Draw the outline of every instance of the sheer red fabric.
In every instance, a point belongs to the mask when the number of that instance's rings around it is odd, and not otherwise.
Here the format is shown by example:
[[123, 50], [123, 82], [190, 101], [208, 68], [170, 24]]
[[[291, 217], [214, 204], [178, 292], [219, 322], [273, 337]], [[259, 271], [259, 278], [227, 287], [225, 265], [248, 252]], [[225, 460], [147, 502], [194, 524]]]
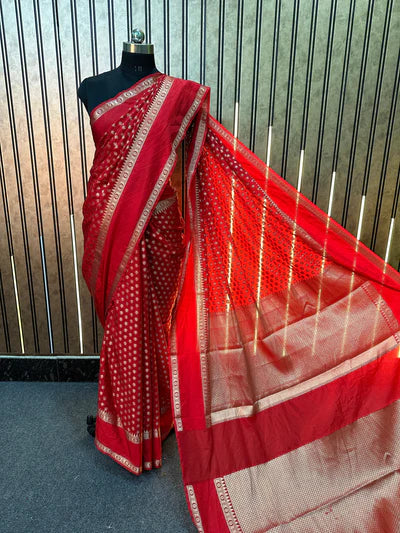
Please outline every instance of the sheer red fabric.
[[[209, 114], [209, 89], [196, 83], [154, 74], [92, 110], [91, 121], [96, 150], [87, 197], [83, 206], [85, 246], [82, 269], [105, 331], [100, 364], [97, 447], [134, 473], [161, 465], [161, 440], [169, 431], [173, 415], [188, 505], [198, 531], [217, 532], [396, 532], [399, 524], [400, 332], [400, 276], [397, 272], [257, 158]], [[178, 148], [185, 137], [185, 187], [180, 191], [172, 179]], [[184, 193], [186, 201], [185, 220], [181, 215], [177, 198]]]

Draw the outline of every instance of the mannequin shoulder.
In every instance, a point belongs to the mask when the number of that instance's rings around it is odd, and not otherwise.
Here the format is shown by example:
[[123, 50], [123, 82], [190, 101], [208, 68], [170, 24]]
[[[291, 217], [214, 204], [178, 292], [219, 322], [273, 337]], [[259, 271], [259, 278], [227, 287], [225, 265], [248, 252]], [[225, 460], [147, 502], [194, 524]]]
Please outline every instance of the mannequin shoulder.
[[78, 96], [83, 96], [87, 95], [87, 93], [93, 89], [95, 89], [107, 84], [113, 79], [115, 75], [115, 71], [111, 70], [100, 74], [95, 76], [91, 76], [83, 79], [78, 89]]
[[78, 96], [85, 106], [88, 112], [96, 106], [97, 104], [113, 95], [115, 91], [114, 87], [117, 82], [118, 85], [118, 80], [116, 80], [116, 70], [111, 70], [95, 76], [84, 78], [78, 88], [77, 92]]

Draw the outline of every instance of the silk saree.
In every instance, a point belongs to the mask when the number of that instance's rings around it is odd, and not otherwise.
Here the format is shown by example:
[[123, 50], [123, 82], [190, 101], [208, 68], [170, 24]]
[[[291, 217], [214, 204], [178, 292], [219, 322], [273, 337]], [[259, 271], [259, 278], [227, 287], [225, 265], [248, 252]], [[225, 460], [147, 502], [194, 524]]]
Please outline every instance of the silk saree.
[[[271, 169], [209, 114], [209, 87], [158, 73], [148, 76], [95, 108], [89, 115], [96, 149], [83, 210], [84, 251], [82, 269], [104, 332], [100, 356], [99, 388], [95, 443], [98, 449], [135, 474], [161, 466], [161, 442], [175, 426], [187, 503], [198, 532], [352, 532], [375, 533], [400, 531], [400, 479], [399, 475], [400, 421], [400, 274]], [[176, 166], [183, 139], [183, 184]]]

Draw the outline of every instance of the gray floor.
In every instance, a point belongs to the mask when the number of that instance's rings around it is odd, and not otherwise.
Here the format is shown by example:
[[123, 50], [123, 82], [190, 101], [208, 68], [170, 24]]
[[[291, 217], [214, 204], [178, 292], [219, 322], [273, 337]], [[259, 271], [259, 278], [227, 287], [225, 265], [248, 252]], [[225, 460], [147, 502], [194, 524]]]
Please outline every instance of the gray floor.
[[1, 533], [52, 532], [62, 533], [111, 532], [125, 533], [146, 532], [180, 533], [197, 531], [192, 524], [185, 500], [175, 435], [171, 434], [163, 444], [163, 465], [161, 469], [145, 473], [138, 477], [131, 474], [95, 449], [92, 438], [86, 432], [86, 414], [96, 412], [97, 383], [64, 383], [0, 382], [0, 448], [0, 529]]

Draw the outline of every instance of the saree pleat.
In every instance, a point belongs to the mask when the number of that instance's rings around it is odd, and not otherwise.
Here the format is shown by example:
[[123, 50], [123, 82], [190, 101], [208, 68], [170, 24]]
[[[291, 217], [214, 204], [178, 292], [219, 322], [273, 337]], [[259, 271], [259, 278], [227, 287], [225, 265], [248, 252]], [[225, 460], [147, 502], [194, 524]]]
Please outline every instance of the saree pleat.
[[95, 442], [99, 450], [107, 454], [135, 474], [161, 466], [161, 442], [168, 434], [172, 427], [168, 362], [171, 313], [177, 288], [177, 276], [180, 270], [183, 251], [183, 223], [173, 189], [169, 187], [168, 196], [161, 199], [145, 230], [144, 237], [132, 256], [119, 283], [108, 311], [100, 359], [98, 413]]
[[[155, 74], [95, 109], [90, 118], [98, 152], [84, 211], [85, 250], [83, 271], [105, 330], [100, 363], [97, 447], [134, 474], [161, 465], [161, 443], [174, 423], [188, 505], [198, 532], [238, 533], [335, 532], [395, 533], [399, 531], [400, 461], [400, 274], [262, 162], [209, 114], [209, 90], [198, 83]], [[178, 186], [173, 174], [179, 146], [185, 137], [184, 184]], [[180, 211], [181, 195], [185, 200], [185, 218]], [[114, 142], [120, 148], [110, 156]]]

